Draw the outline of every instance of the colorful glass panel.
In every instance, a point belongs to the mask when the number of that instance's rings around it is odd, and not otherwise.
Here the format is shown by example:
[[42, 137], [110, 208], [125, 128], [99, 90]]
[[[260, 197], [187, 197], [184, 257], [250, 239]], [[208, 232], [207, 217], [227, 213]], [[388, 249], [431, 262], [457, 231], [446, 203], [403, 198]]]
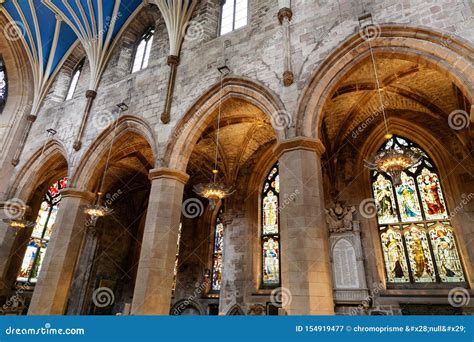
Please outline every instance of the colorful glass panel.
[[446, 207], [442, 191], [440, 185], [438, 177], [435, 172], [430, 172], [427, 168], [423, 168], [422, 173], [417, 177], [418, 185], [420, 190], [423, 208], [425, 215], [427, 220], [431, 220], [444, 219], [448, 218], [447, 213]]
[[438, 272], [442, 282], [464, 282], [465, 280], [461, 262], [458, 253], [455, 238], [451, 228], [447, 224], [437, 223], [429, 231], [430, 238], [432, 243], [434, 256], [437, 264]]
[[174, 271], [172, 291], [172, 294], [173, 296], [176, 288], [177, 278], [178, 265], [179, 255], [179, 249], [181, 237], [182, 227], [182, 223], [180, 223], [178, 230], [178, 236], [177, 243], [175, 260], [174, 267]]
[[280, 253], [279, 242], [277, 238], [269, 237], [263, 237], [263, 280], [264, 284], [270, 285], [278, 285], [280, 282], [280, 270], [279, 263]]
[[[404, 146], [422, 155], [421, 161], [401, 174], [402, 185], [394, 188], [389, 180], [389, 175], [374, 172], [372, 178], [372, 187], [377, 210], [380, 235], [386, 268], [388, 283], [461, 283], [466, 281], [457, 248], [453, 231], [450, 227], [448, 210], [443, 194], [440, 180], [433, 163], [423, 150], [412, 142], [400, 137], [395, 136], [382, 145], [381, 150], [390, 148], [399, 149]], [[408, 221], [413, 224], [402, 225]], [[408, 263], [410, 273], [405, 267]], [[392, 200], [395, 194], [396, 202]], [[388, 230], [387, 224], [392, 224]]]
[[44, 197], [39, 210], [31, 235], [17, 278], [18, 285], [22, 285], [26, 284], [33, 285], [36, 281], [41, 269], [42, 264], [47, 250], [47, 244], [54, 229], [54, 225], [60, 204], [61, 198], [60, 190], [67, 187], [67, 178], [62, 178], [50, 187]]
[[414, 280], [417, 282], [435, 282], [436, 280], [433, 263], [430, 251], [428, 239], [426, 232], [422, 230], [424, 225], [420, 227], [413, 224], [404, 234], [404, 236], [407, 248], [409, 262]]
[[398, 222], [397, 210], [396, 208], [393, 191], [393, 187], [391, 181], [382, 175], [380, 173], [373, 184], [374, 197], [377, 209], [377, 216], [379, 224], [395, 223]]
[[214, 230], [213, 258], [212, 269], [212, 274], [211, 289], [215, 291], [219, 291], [221, 286], [222, 272], [222, 258], [224, 238], [224, 226], [221, 220], [220, 215], [222, 214], [222, 210], [217, 218]]
[[280, 283], [280, 247], [279, 224], [279, 194], [280, 190], [279, 173], [279, 166], [277, 162], [271, 169], [264, 182], [262, 194], [262, 231], [261, 235], [262, 261], [262, 285], [268, 287], [277, 287]]
[[381, 239], [383, 250], [388, 281], [394, 283], [405, 283], [410, 282], [409, 274], [405, 254], [405, 250], [403, 245], [401, 233], [389, 227], [387, 231], [381, 234]]
[[396, 191], [398, 203], [400, 210], [400, 215], [402, 222], [412, 222], [421, 221], [422, 217], [419, 203], [417, 193], [415, 182], [413, 177], [409, 176], [404, 172], [402, 172], [401, 180], [402, 184], [396, 187]]
[[0, 114], [5, 104], [7, 96], [7, 81], [4, 64], [2, 60], [0, 58]]

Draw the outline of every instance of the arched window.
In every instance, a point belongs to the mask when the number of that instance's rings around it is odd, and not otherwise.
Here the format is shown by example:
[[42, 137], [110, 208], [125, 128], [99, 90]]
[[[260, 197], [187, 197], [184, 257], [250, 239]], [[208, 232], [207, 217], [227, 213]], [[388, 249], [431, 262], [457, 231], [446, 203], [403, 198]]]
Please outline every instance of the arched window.
[[0, 57], [0, 113], [1, 113], [4, 107], [6, 102], [8, 86], [5, 67], [3, 60]]
[[261, 242], [262, 260], [262, 287], [277, 287], [280, 283], [280, 243], [279, 220], [279, 166], [277, 162], [272, 168], [265, 180], [262, 191], [262, 198], [261, 202], [262, 218]]
[[465, 283], [465, 278], [453, 230], [439, 177], [435, 165], [426, 153], [418, 146], [412, 142], [397, 136], [395, 136], [383, 144], [382, 149], [408, 147], [424, 156], [419, 163], [402, 173], [400, 186], [394, 187], [389, 176], [383, 173], [374, 172], [372, 176], [372, 188], [377, 210], [377, 218], [388, 284], [409, 284]]
[[60, 204], [61, 199], [60, 190], [67, 186], [67, 178], [62, 178], [51, 186], [44, 197], [30, 238], [27, 247], [17, 278], [17, 286], [32, 288], [35, 284], [39, 275], [49, 241], [53, 231], [56, 217]]
[[247, 25], [248, 9], [248, 0], [223, 0], [222, 3], [221, 11], [220, 34], [223, 35], [233, 31]]
[[155, 29], [151, 26], [141, 37], [136, 46], [134, 60], [132, 69], [132, 73], [142, 70], [147, 68], [152, 46]]
[[76, 90], [77, 86], [82, 70], [84, 62], [84, 58], [76, 67], [73, 73], [66, 98], [66, 100], [68, 100], [72, 99]]
[[221, 219], [222, 209], [221, 209], [216, 219], [214, 230], [214, 238], [213, 245], [212, 262], [211, 285], [211, 291], [219, 291], [221, 287], [222, 273], [222, 260], [223, 254], [224, 232], [224, 226]]
[[177, 281], [178, 262], [179, 256], [179, 248], [180, 244], [182, 227], [182, 223], [179, 224], [178, 236], [176, 252], [174, 268], [174, 273], [172, 291], [172, 295], [174, 295], [176, 287]]

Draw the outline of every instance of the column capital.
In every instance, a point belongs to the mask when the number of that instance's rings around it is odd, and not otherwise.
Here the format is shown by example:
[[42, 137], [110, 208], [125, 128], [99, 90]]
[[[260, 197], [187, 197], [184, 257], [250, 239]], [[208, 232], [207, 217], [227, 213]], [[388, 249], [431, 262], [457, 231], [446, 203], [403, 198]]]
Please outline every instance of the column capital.
[[97, 92], [93, 90], [87, 90], [85, 94], [86, 98], [88, 98], [95, 99], [97, 95]]
[[167, 64], [170, 66], [175, 66], [179, 65], [180, 61], [180, 60], [179, 56], [171, 55], [170, 54], [167, 58]]
[[95, 195], [91, 192], [89, 191], [85, 191], [74, 188], [65, 188], [61, 190], [60, 190], [62, 198], [72, 197], [77, 198], [81, 198], [87, 200], [91, 202], [95, 199]]
[[184, 184], [186, 184], [189, 178], [188, 174], [182, 171], [176, 169], [164, 168], [156, 168], [149, 171], [149, 179], [152, 180], [163, 178], [173, 179], [178, 181]]
[[293, 138], [287, 139], [278, 143], [278, 145], [274, 147], [274, 154], [279, 158], [285, 153], [290, 151], [299, 150], [303, 150], [314, 151], [320, 156], [325, 152], [325, 148], [321, 141], [322, 140], [312, 138], [302, 137], [295, 137]]

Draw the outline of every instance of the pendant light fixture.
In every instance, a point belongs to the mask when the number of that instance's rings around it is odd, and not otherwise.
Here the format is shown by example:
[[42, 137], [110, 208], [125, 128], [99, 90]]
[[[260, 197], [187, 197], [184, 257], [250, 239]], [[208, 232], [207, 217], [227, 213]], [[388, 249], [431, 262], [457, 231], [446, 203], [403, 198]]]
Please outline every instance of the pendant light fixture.
[[120, 117], [120, 113], [128, 109], [128, 107], [125, 103], [121, 103], [116, 106], [119, 108], [119, 114], [114, 124], [112, 139], [108, 153], [105, 168], [103, 173], [101, 179], [95, 201], [93, 205], [87, 205], [84, 209], [85, 214], [89, 216], [93, 220], [112, 214], [113, 210], [106, 205], [103, 200], [103, 189], [107, 171], [108, 171], [112, 150], [116, 134], [117, 127]]
[[223, 86], [223, 81], [224, 77], [230, 73], [230, 69], [225, 65], [217, 69], [221, 73], [220, 80], [220, 95], [218, 113], [216, 137], [216, 147], [215, 152], [214, 167], [212, 171], [212, 181], [208, 183], [201, 183], [194, 186], [194, 191], [200, 196], [209, 200], [211, 208], [215, 208], [216, 204], [221, 200], [231, 195], [234, 191], [232, 186], [228, 186], [222, 182], [219, 181], [217, 177], [219, 172], [218, 169], [219, 140], [220, 128], [221, 112], [222, 108]]
[[[408, 148], [398, 146], [396, 147], [391, 146], [383, 150], [377, 152], [367, 160], [365, 160], [365, 166], [370, 169], [383, 173], [387, 173], [391, 178], [394, 186], [399, 186], [401, 183], [401, 175], [403, 171], [418, 163], [422, 157], [419, 153]], [[378, 96], [380, 101], [380, 106], [383, 117], [385, 129], [385, 139], [389, 141], [394, 135], [390, 133], [383, 97], [383, 89], [380, 83], [374, 54], [371, 42], [377, 35], [368, 35], [372, 32], [378, 32], [377, 27], [373, 24], [371, 14], [365, 14], [359, 18], [359, 22], [361, 25], [361, 32], [367, 33], [363, 37], [367, 42], [369, 47], [375, 78]], [[366, 20], [370, 18], [370, 23], [366, 26], [362, 27], [362, 20]]]

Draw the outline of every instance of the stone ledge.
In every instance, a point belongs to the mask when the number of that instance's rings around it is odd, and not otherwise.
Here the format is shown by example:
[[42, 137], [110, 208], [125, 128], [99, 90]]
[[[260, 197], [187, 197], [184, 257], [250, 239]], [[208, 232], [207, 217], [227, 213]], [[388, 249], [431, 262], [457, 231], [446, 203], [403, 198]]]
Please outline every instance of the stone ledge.
[[182, 171], [176, 169], [164, 168], [158, 168], [150, 170], [149, 175], [149, 179], [152, 180], [163, 178], [173, 179], [178, 181], [184, 184], [186, 184], [189, 178], [188, 174]]
[[273, 151], [277, 158], [279, 158], [285, 153], [290, 151], [299, 150], [303, 150], [314, 151], [320, 156], [325, 152], [325, 148], [320, 139], [316, 139], [304, 137], [294, 137], [296, 138], [291, 138], [281, 142], [274, 147]]

